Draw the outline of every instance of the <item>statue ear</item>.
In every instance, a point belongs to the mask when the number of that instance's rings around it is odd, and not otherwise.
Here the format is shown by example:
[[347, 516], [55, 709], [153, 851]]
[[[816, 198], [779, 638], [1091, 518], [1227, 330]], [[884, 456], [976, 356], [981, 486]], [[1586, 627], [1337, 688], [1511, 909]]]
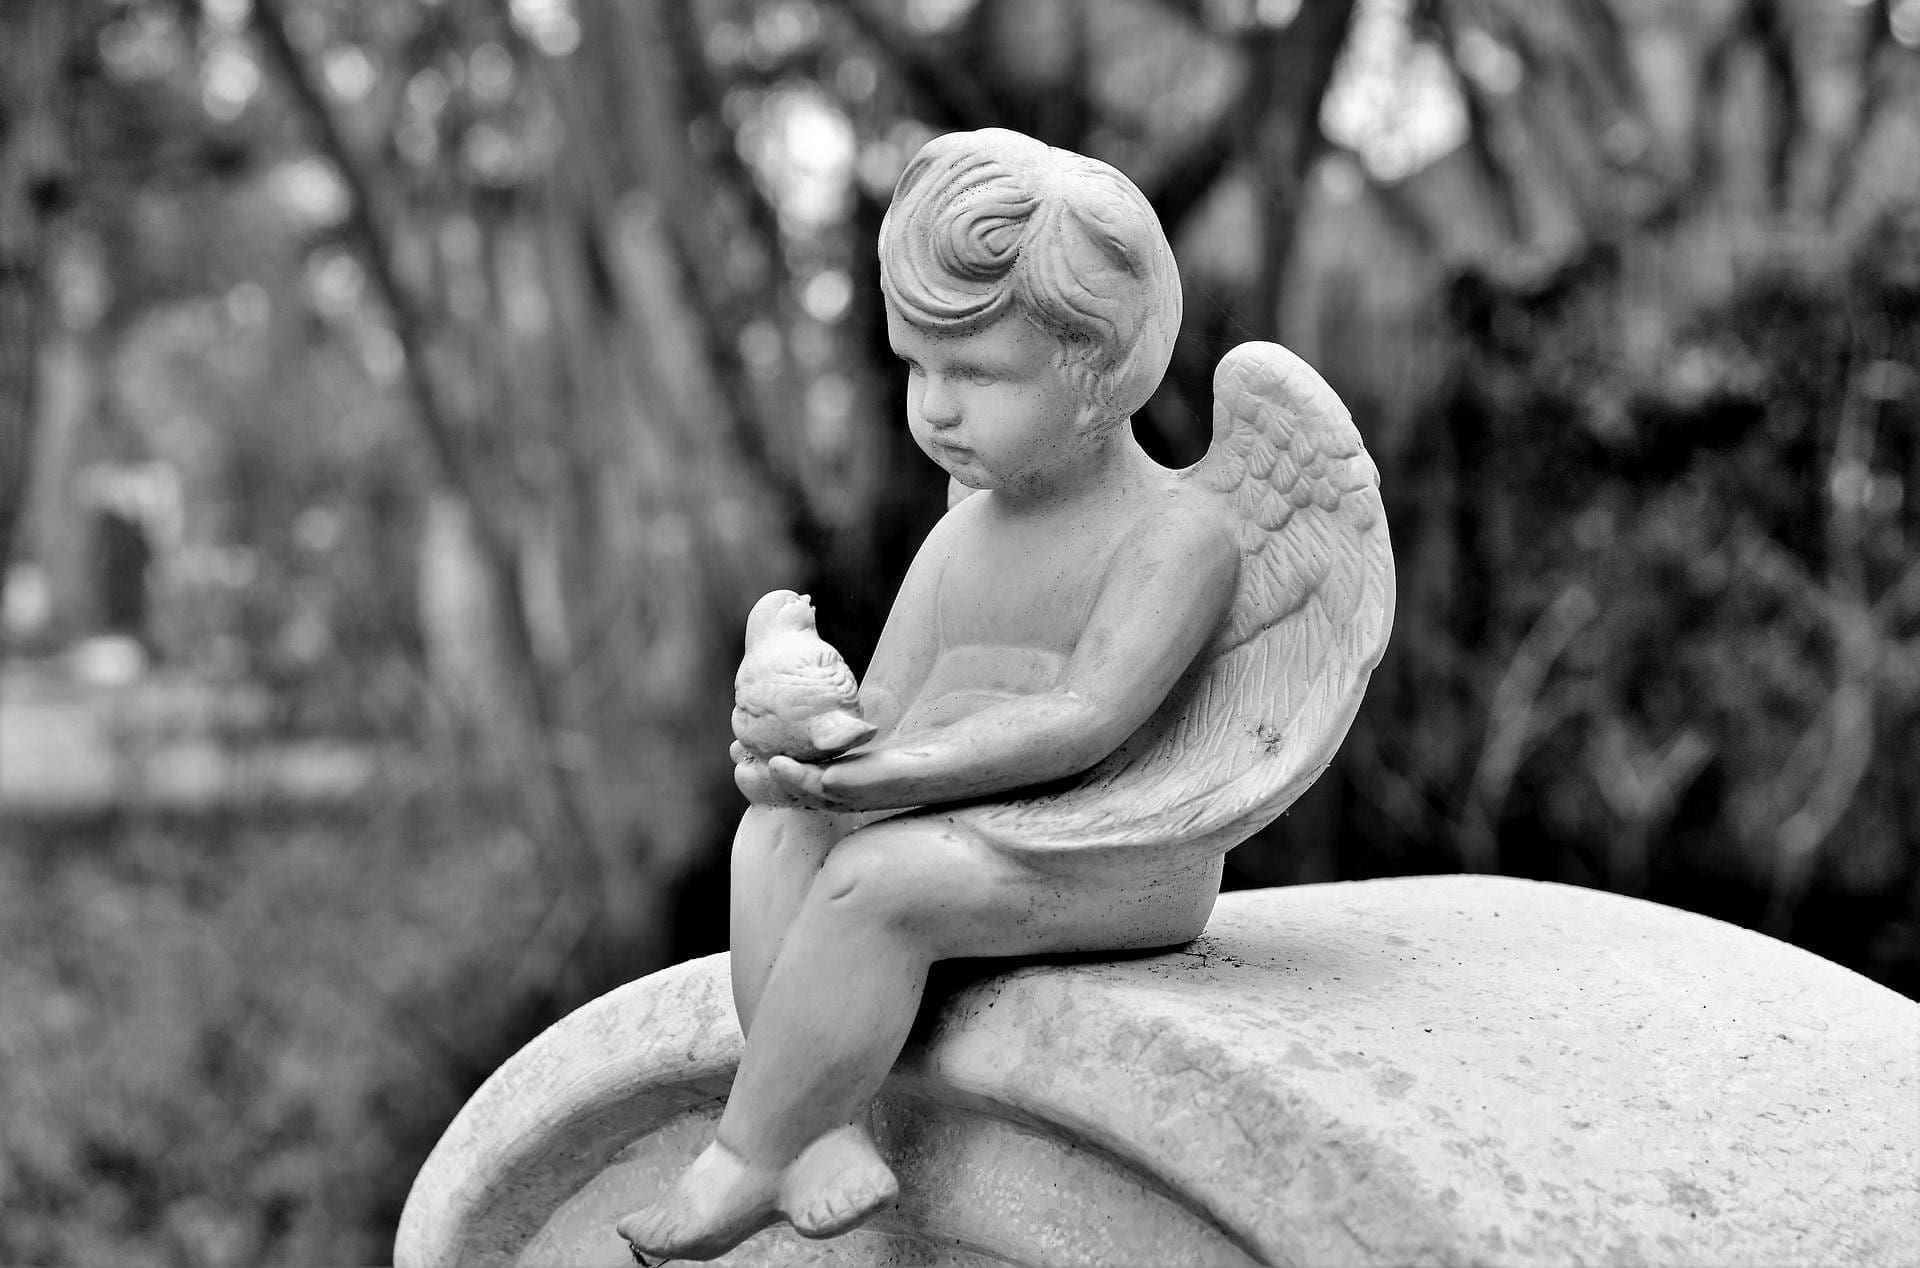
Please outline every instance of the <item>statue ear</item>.
[[1115, 419], [1110, 411], [1097, 402], [1088, 401], [1080, 405], [1076, 422], [1076, 432], [1084, 435], [1117, 426], [1121, 420]]
[[1076, 362], [1069, 341], [1077, 336], [1070, 332], [1062, 337], [1061, 359], [1056, 363], [1059, 372], [1066, 377], [1078, 396], [1074, 426], [1076, 433], [1086, 433], [1112, 421], [1112, 416], [1105, 403], [1089, 395], [1103, 386], [1099, 376], [1091, 372], [1084, 362]]

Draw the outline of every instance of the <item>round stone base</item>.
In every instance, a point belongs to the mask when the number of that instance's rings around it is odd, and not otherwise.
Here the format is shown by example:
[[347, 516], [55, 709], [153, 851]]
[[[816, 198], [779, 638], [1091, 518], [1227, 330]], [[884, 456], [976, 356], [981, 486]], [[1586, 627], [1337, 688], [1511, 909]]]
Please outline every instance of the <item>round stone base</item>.
[[[1223, 896], [1205, 936], [1174, 952], [1120, 960], [942, 967], [921, 1025], [876, 1108], [876, 1139], [903, 1181], [901, 1202], [861, 1231], [825, 1244], [769, 1229], [720, 1262], [735, 1264], [1092, 1265], [1726, 1264], [1920, 1264], [1920, 1005], [1797, 948], [1703, 917], [1605, 893], [1494, 877], [1450, 876], [1297, 887]], [[709, 1139], [741, 1048], [722, 956], [634, 981], [566, 1017], [504, 1065], [458, 1116], [415, 1181], [395, 1252], [400, 1266], [631, 1264], [613, 1218], [650, 1200]]]

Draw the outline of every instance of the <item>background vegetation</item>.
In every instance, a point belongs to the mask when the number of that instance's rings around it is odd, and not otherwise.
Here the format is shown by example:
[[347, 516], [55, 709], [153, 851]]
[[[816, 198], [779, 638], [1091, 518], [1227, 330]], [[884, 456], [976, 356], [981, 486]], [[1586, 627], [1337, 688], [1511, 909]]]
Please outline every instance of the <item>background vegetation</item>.
[[811, 591], [829, 637], [864, 662], [901, 569], [944, 501], [938, 473], [911, 449], [880, 324], [872, 240], [901, 164], [937, 130], [1003, 124], [1112, 160], [1148, 191], [1175, 242], [1190, 293], [1173, 374], [1136, 424], [1156, 454], [1185, 463], [1203, 448], [1211, 365], [1240, 339], [1279, 337], [1318, 364], [1349, 402], [1382, 469], [1402, 579], [1396, 640], [1336, 769], [1284, 820], [1228, 860], [1242, 886], [1471, 868], [1616, 888], [1766, 929], [1920, 996], [1920, 364], [1920, 1], [1870, 0], [8, 0], [0, 6], [0, 560], [9, 560], [0, 749], [0, 1263], [368, 1263], [384, 1260], [410, 1175], [468, 1090], [543, 1023], [613, 983], [724, 944], [724, 851], [736, 805], [724, 757], [729, 683], [745, 608], [775, 585]]

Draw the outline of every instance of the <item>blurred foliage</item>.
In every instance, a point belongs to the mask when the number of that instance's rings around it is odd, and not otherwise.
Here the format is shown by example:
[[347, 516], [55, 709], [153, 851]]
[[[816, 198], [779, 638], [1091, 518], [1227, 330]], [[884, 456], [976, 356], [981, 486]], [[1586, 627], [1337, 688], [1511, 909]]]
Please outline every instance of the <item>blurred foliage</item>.
[[0, 1230], [0, 1257], [9, 1263], [364, 1264], [386, 1262], [404, 1190], [437, 1133], [481, 1076], [515, 1046], [503, 1037], [553, 1014], [526, 1015], [525, 950], [509, 933], [536, 927], [550, 889], [528, 840], [496, 818], [498, 799], [394, 795], [379, 815], [147, 818], [110, 825], [66, 823], [0, 855], [6, 952], [0, 986], [0, 1059], [9, 1071], [0, 1100], [8, 1126], [0, 1169], [8, 1216]]
[[326, 735], [400, 755], [356, 805], [5, 820], [0, 1261], [371, 1262], [383, 1259], [407, 1179], [462, 1096], [532, 1029], [612, 982], [724, 943], [724, 862], [733, 809], [724, 720], [742, 613], [768, 587], [810, 590], [828, 636], [862, 662], [943, 487], [898, 427], [903, 389], [884, 344], [872, 243], [898, 170], [929, 134], [1004, 125], [1116, 161], [1148, 192], [1181, 256], [1188, 316], [1168, 382], [1136, 422], [1154, 453], [1184, 463], [1205, 445], [1212, 364], [1240, 339], [1281, 337], [1323, 369], [1350, 404], [1383, 471], [1403, 587], [1395, 642], [1339, 763], [1284, 821], [1228, 858], [1239, 885], [1476, 868], [1616, 888], [1767, 928], [1920, 995], [1920, 835], [1909, 760], [1920, 704], [1920, 5], [1910, 0], [763, 0], [18, 0], [0, 12], [0, 555], [29, 566], [45, 603], [12, 619], [11, 653], [45, 659], [101, 624], [102, 517], [137, 521], [153, 544], [142, 637], [167, 673], [271, 689], [272, 716], [243, 742]]

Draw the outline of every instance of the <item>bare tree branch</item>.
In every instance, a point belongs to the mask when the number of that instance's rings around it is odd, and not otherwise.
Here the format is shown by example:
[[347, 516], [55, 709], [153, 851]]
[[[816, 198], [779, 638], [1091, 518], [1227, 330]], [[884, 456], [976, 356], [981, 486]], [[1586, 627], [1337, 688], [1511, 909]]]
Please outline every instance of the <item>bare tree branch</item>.
[[[635, 24], [629, 43], [656, 95], [646, 100], [658, 117], [648, 126], [637, 178], [659, 199], [666, 212], [662, 226], [684, 296], [695, 316], [689, 336], [698, 349], [705, 384], [717, 397], [721, 417], [701, 421], [722, 426], [737, 459], [772, 497], [790, 536], [799, 541], [821, 541], [826, 531], [795, 474], [774, 454], [739, 341], [750, 315], [761, 315], [779, 303], [786, 279], [778, 221], [730, 144], [715, 146], [715, 155], [697, 154], [689, 141], [689, 126], [703, 105], [703, 61], [692, 12], [679, 0], [625, 16], [624, 21]], [[748, 303], [738, 302], [721, 266], [732, 244], [715, 235], [714, 203], [721, 190], [746, 212], [747, 226], [768, 262], [769, 275]]]
[[943, 56], [898, 27], [868, 0], [829, 0], [832, 7], [843, 13], [858, 34], [881, 51], [916, 94], [932, 108], [935, 125], [952, 128], [978, 128], [998, 119], [1004, 111], [994, 90], [954, 58]]
[[300, 113], [315, 135], [315, 142], [340, 175], [350, 194], [344, 230], [389, 314], [390, 323], [404, 353], [405, 380], [420, 430], [450, 487], [474, 501], [473, 514], [490, 559], [510, 556], [510, 536], [500, 520], [498, 503], [484, 494], [481, 474], [456, 437], [452, 407], [430, 372], [424, 335], [431, 323], [424, 309], [398, 277], [391, 231], [377, 205], [379, 184], [346, 137], [338, 119], [302, 55], [290, 42], [282, 0], [266, 0], [253, 6], [253, 25], [270, 64], [277, 68]]
[[781, 232], [775, 208], [742, 158], [724, 124], [721, 89], [709, 67], [692, 0], [663, 0], [660, 11], [662, 32], [674, 54], [675, 79], [684, 119], [690, 126], [703, 121], [713, 125], [716, 140], [696, 156], [705, 161], [738, 204], [750, 230], [772, 249], [771, 280], [764, 290], [777, 290], [788, 275], [778, 248]]
[[378, 208], [379, 187], [368, 166], [351, 145], [305, 59], [290, 41], [283, 0], [254, 0], [253, 23], [269, 62], [277, 69], [321, 149], [341, 174], [350, 194], [346, 231], [386, 307], [404, 355], [406, 381], [416, 420], [449, 487], [462, 499], [474, 526], [482, 563], [497, 597], [511, 671], [535, 726], [535, 754], [554, 844], [571, 852], [588, 872], [588, 889], [605, 870], [606, 844], [555, 748], [561, 729], [556, 703], [541, 671], [527, 620], [514, 535], [503, 517], [504, 500], [455, 434], [454, 410], [429, 365], [425, 343], [430, 317], [398, 276], [392, 231]]
[[1278, 90], [1278, 77], [1257, 73], [1270, 57], [1281, 36], [1273, 31], [1255, 31], [1241, 41], [1241, 52], [1246, 68], [1239, 95], [1218, 116], [1202, 138], [1184, 148], [1176, 160], [1157, 175], [1145, 192], [1170, 237], [1176, 235], [1194, 209], [1204, 200], [1237, 157], [1241, 156], [1249, 132], [1270, 108]]

